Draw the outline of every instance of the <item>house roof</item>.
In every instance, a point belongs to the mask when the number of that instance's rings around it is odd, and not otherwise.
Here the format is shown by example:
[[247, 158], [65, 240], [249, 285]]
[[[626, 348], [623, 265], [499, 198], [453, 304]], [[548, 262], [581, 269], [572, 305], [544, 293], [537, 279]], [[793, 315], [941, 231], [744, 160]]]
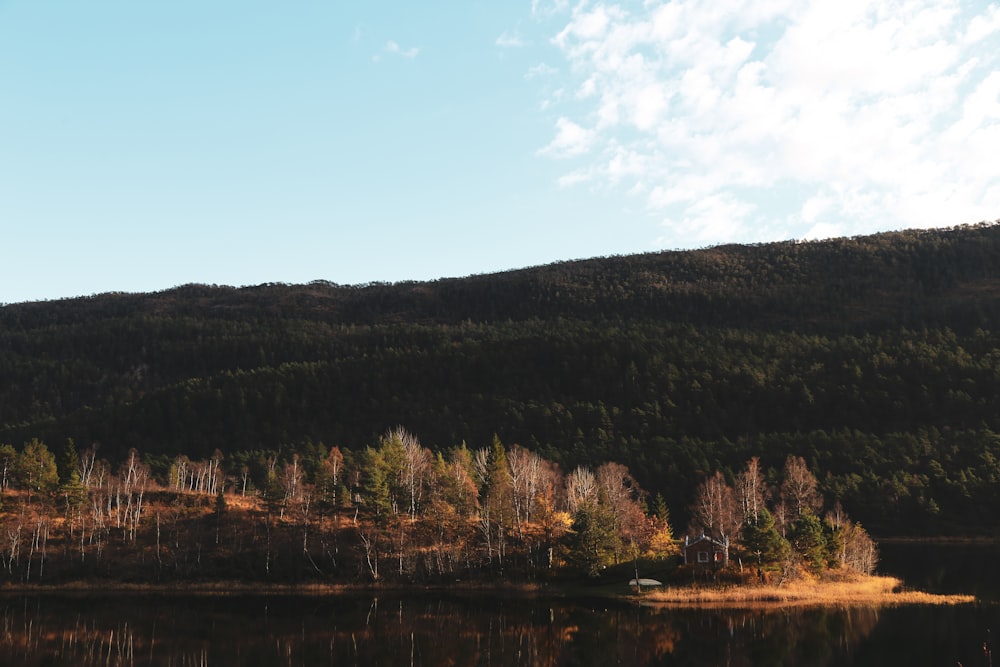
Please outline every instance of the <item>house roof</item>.
[[728, 541], [721, 541], [710, 537], [704, 534], [690, 541], [686, 537], [685, 544], [685, 549], [706, 542], [710, 545], [722, 548], [728, 548]]

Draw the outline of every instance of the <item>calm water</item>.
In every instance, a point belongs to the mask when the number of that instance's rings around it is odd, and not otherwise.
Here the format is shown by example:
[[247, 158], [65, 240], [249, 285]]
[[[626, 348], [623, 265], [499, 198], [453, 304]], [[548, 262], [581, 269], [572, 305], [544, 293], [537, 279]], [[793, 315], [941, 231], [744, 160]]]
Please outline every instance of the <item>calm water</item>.
[[0, 665], [434, 665], [957, 665], [987, 665], [982, 647], [990, 629], [1000, 627], [1000, 577], [996, 571], [999, 548], [883, 545], [883, 572], [902, 575], [917, 588], [942, 592], [974, 591], [988, 602], [959, 608], [823, 609], [758, 612], [657, 610], [603, 601], [521, 599], [516, 597], [353, 595], [332, 597], [243, 595], [227, 597], [101, 595], [0, 595]]

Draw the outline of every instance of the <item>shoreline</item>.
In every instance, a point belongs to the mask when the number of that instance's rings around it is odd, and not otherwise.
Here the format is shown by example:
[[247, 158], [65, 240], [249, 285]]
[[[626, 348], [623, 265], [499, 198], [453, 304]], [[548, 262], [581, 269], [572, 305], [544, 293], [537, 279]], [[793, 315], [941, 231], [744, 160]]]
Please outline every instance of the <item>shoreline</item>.
[[0, 585], [0, 597], [11, 595], [127, 595], [140, 594], [190, 596], [286, 595], [307, 596], [422, 594], [479, 595], [499, 594], [519, 597], [572, 599], [603, 598], [650, 606], [677, 608], [722, 608], [733, 609], [814, 606], [841, 607], [846, 606], [951, 605], [972, 604], [978, 601], [973, 595], [944, 595], [906, 589], [902, 580], [887, 575], [824, 581], [793, 581], [782, 585], [672, 586], [637, 593], [624, 585], [605, 584], [592, 589], [581, 582], [568, 583], [457, 582], [450, 584], [327, 584], [323, 583], [283, 584], [221, 581], [211, 582], [138, 583], [77, 581], [58, 584], [28, 584]]
[[392, 594], [397, 593], [409, 594], [439, 592], [462, 594], [493, 593], [500, 592], [509, 595], [547, 595], [556, 591], [551, 585], [536, 583], [484, 583], [458, 582], [451, 584], [368, 583], [364, 584], [322, 583], [292, 583], [288, 584], [238, 581], [148, 583], [107, 581], [72, 581], [56, 584], [0, 584], [0, 596], [27, 594], [65, 595], [102, 593], [107, 595], [124, 594], [189, 595], [194, 596], [285, 595], [313, 596], [324, 595]]

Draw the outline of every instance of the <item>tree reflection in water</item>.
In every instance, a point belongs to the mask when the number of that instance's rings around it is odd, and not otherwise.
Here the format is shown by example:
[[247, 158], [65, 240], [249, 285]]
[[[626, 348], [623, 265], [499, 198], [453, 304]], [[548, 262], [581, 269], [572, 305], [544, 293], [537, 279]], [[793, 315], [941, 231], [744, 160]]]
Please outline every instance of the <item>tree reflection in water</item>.
[[881, 617], [906, 610], [878, 611], [872, 608], [759, 610], [669, 610], [599, 601], [548, 600], [484, 594], [453, 597], [436, 591], [409, 595], [194, 596], [136, 595], [79, 596], [47, 595], [0, 597], [0, 664], [35, 665], [250, 665], [609, 665], [818, 665], [866, 664], [865, 655], [884, 657], [867, 644]]

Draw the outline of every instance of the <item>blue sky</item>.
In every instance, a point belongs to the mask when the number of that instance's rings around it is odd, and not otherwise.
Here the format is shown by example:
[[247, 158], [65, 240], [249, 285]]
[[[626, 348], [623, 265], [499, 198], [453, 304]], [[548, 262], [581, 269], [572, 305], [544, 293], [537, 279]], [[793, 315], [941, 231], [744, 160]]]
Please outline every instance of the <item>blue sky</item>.
[[330, 0], [0, 0], [0, 302], [52, 299], [112, 291], [153, 291], [191, 282], [237, 285], [322, 279], [344, 284], [460, 276], [579, 258], [728, 243], [852, 235], [892, 229], [959, 225], [1000, 217], [1000, 9], [996, 4], [941, 1], [786, 0], [574, 2], [568, 0], [356, 3]]

